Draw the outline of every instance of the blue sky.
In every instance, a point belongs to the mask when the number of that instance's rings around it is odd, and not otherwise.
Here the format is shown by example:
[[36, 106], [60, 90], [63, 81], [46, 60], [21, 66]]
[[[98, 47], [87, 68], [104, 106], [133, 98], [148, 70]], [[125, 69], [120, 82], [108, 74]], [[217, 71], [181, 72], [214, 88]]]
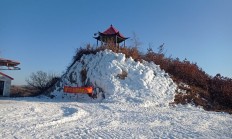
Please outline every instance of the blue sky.
[[[124, 36], [131, 37], [134, 31], [142, 44], [139, 49], [144, 51], [152, 44], [154, 51], [160, 44], [165, 43], [165, 47], [167, 51], [167, 56], [178, 57], [183, 60], [185, 58], [196, 63], [209, 74], [213, 76], [218, 73], [224, 76], [232, 77], [232, 14], [232, 0], [144, 0], [113, 0], [66, 0], [0, 0], [0, 57], [21, 61], [20, 67], [23, 68], [19, 71], [1, 71], [15, 78], [12, 84], [25, 84], [25, 80], [33, 72], [40, 70], [61, 74], [65, 71], [75, 53], [75, 49], [88, 43], [92, 44], [96, 44], [96, 40], [93, 39], [93, 34], [98, 31], [103, 31], [108, 28], [111, 24], [121, 32]], [[130, 39], [125, 43], [130, 45]]]

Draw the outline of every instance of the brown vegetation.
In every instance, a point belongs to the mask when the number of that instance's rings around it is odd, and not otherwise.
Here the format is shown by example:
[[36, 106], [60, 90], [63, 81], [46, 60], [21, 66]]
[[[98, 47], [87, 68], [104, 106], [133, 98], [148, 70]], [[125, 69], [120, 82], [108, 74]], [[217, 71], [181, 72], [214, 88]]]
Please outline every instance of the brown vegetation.
[[[170, 58], [166, 58], [163, 52], [165, 46], [161, 45], [159, 48], [159, 50], [156, 54], [150, 47], [146, 54], [142, 54], [142, 53], [138, 51], [137, 47], [117, 47], [114, 45], [107, 45], [94, 48], [90, 44], [85, 48], [78, 48], [76, 54], [73, 58], [73, 62], [68, 68], [68, 69], [85, 54], [95, 54], [100, 51], [107, 49], [109, 49], [117, 53], [121, 53], [125, 54], [127, 58], [131, 57], [137, 61], [141, 62], [144, 60], [149, 62], [153, 62], [158, 65], [163, 69], [170, 74], [171, 78], [178, 84], [181, 82], [188, 84], [191, 88], [185, 88], [179, 85], [178, 89], [186, 90], [186, 93], [176, 93], [174, 103], [179, 104], [184, 104], [191, 103], [197, 106], [202, 106], [206, 110], [218, 111], [222, 111], [232, 113], [232, 78], [224, 77], [218, 74], [214, 77], [210, 76], [201, 69], [196, 63], [192, 63], [187, 60], [180, 61], [177, 57], [176, 59]], [[27, 86], [12, 86], [11, 91], [12, 96], [35, 96], [40, 94], [53, 86], [60, 78], [56, 76], [50, 76], [45, 73], [38, 72], [32, 74], [28, 81], [28, 82], [31, 87]], [[86, 69], [82, 69], [81, 74], [82, 82], [86, 81], [87, 75]], [[125, 79], [127, 77], [127, 73], [124, 71], [117, 76], [121, 79]]]
[[107, 49], [109, 49], [117, 53], [119, 52], [125, 54], [127, 58], [131, 57], [137, 61], [143, 62], [141, 61], [144, 60], [150, 62], [154, 62], [171, 75], [172, 78], [176, 83], [183, 82], [189, 85], [191, 89], [188, 89], [186, 94], [176, 94], [175, 99], [175, 103], [180, 104], [192, 103], [197, 106], [202, 106], [205, 110], [222, 111], [232, 113], [232, 78], [223, 77], [219, 74], [214, 77], [211, 77], [200, 68], [198, 66], [196, 63], [192, 63], [187, 60], [180, 61], [177, 57], [176, 59], [170, 58], [166, 58], [163, 52], [164, 48], [164, 45], [160, 45], [158, 53], [154, 52], [150, 47], [145, 55], [138, 51], [137, 47], [115, 47], [115, 45], [110, 45], [102, 46], [95, 48], [88, 44], [86, 48], [81, 48], [77, 49], [77, 52], [73, 59], [73, 63], [68, 67], [70, 67], [85, 54], [95, 54], [100, 51]]
[[122, 73], [117, 75], [118, 78], [122, 80], [124, 80], [127, 76], [128, 73], [127, 72], [123, 70]]
[[13, 97], [28, 97], [37, 96], [38, 94], [38, 90], [35, 89], [29, 86], [20, 86], [12, 85], [11, 87], [11, 91], [10, 89], [11, 93], [10, 96]]

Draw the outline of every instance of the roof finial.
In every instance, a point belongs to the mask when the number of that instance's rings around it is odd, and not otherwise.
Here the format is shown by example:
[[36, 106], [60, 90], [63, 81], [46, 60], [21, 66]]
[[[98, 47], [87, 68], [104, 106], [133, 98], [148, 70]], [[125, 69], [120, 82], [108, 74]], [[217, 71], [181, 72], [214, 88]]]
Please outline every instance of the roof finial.
[[111, 23], [111, 28], [113, 26]]

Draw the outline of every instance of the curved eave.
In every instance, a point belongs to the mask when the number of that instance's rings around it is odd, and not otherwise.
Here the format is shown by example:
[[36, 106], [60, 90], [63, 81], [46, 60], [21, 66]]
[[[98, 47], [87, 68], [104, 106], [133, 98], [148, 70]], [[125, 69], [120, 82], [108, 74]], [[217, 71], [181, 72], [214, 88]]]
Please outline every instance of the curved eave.
[[10, 67], [17, 66], [21, 63], [13, 60], [4, 59], [0, 58], [0, 66], [9, 66]]
[[124, 41], [130, 37], [125, 37], [120, 34], [119, 32], [114, 34], [106, 34], [99, 32], [99, 36], [95, 37], [92, 37], [100, 41], [103, 41], [107, 38], [111, 38], [109, 37], [115, 38], [117, 35], [117, 39], [120, 40], [119, 43], [123, 41]]
[[125, 37], [119, 32], [112, 34], [107, 34], [99, 32], [99, 36], [116, 36], [126, 39], [126, 37]]
[[[107, 42], [107, 38], [109, 38], [109, 36], [105, 37], [107, 36], [99, 36], [97, 37], [92, 37], [94, 38], [98, 40], [98, 41]], [[127, 39], [129, 38], [122, 38], [118, 36], [117, 37], [117, 43], [120, 43], [126, 40]], [[116, 39], [114, 39], [114, 42], [116, 42]], [[115, 38], [113, 35], [112, 38]]]

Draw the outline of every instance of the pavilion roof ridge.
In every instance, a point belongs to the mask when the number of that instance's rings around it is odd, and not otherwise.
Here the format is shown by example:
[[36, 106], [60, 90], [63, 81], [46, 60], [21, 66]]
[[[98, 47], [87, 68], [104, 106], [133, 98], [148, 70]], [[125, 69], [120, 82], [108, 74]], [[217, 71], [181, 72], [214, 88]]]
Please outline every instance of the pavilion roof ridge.
[[116, 34], [119, 32], [115, 27], [114, 28], [112, 24], [111, 23], [110, 27], [103, 32], [102, 33], [107, 35]]

